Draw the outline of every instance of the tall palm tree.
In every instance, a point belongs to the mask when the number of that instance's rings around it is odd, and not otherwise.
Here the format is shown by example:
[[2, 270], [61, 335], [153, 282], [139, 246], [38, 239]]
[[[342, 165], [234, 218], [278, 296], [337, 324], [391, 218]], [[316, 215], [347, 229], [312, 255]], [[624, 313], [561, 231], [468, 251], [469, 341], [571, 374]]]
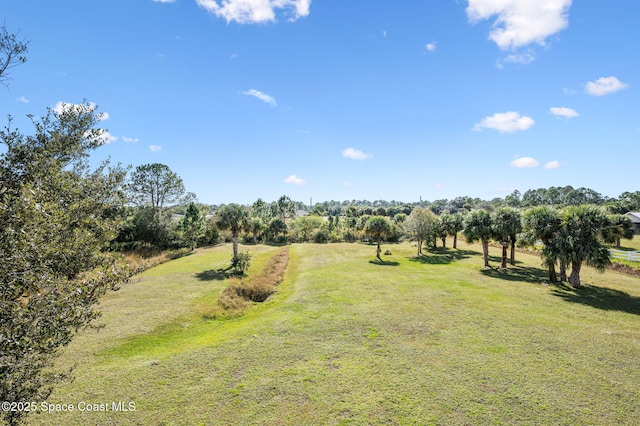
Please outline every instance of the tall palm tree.
[[391, 231], [391, 227], [388, 221], [384, 217], [380, 216], [371, 216], [367, 221], [364, 229], [366, 234], [371, 236], [375, 238], [377, 242], [377, 247], [376, 256], [381, 262], [380, 251], [381, 253], [380, 242], [381, 238], [388, 235]]
[[510, 261], [511, 265], [515, 265], [515, 246], [517, 235], [522, 231], [521, 216], [518, 211], [508, 207], [504, 207], [497, 211], [494, 217], [494, 223], [496, 235], [500, 240], [502, 245], [502, 262], [501, 267], [506, 267], [507, 255], [507, 247], [511, 244], [511, 250]]
[[471, 243], [480, 240], [482, 245], [484, 260], [484, 264], [485, 268], [489, 268], [488, 253], [488, 247], [489, 241], [494, 235], [493, 221], [489, 212], [483, 209], [479, 209], [471, 212], [471, 214], [468, 218], [463, 231], [463, 234], [468, 242]]
[[242, 228], [248, 213], [246, 208], [235, 203], [231, 203], [222, 207], [217, 213], [218, 217], [216, 223], [219, 229], [225, 230], [226, 229], [230, 230], [232, 235], [233, 251], [233, 256], [232, 261], [235, 267], [238, 259], [238, 236]]
[[550, 282], [558, 282], [555, 266], [557, 258], [555, 256], [556, 250], [551, 249], [551, 244], [559, 235], [561, 222], [558, 214], [556, 210], [548, 206], [538, 206], [530, 209], [525, 212], [522, 219], [525, 231], [525, 242], [530, 245], [534, 245], [537, 240], [540, 240], [544, 246], [542, 253], [543, 258], [548, 268]]

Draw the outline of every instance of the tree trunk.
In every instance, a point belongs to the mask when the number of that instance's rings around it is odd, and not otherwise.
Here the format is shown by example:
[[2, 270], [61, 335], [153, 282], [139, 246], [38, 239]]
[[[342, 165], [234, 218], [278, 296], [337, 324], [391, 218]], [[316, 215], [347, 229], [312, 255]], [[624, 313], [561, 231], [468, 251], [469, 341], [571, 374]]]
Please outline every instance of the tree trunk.
[[238, 257], [238, 234], [236, 233], [232, 233], [233, 254], [233, 260], [232, 260], [234, 265], [236, 264]]
[[510, 259], [510, 263], [511, 265], [515, 265], [515, 250], [516, 240], [515, 236], [512, 235], [511, 238], [511, 244]]
[[489, 254], [489, 249], [488, 244], [489, 244], [488, 240], [484, 239], [482, 239], [482, 245], [484, 260], [484, 264], [485, 268], [489, 268], [489, 262], [488, 258]]
[[571, 273], [569, 277], [569, 283], [575, 288], [580, 288], [581, 286], [580, 278], [581, 262], [572, 262], [572, 268]]
[[550, 282], [555, 283], [558, 281], [555, 269], [555, 264], [552, 262], [548, 261], [549, 279]]
[[443, 244], [443, 248], [446, 248], [446, 237], [442, 237], [441, 239]]
[[563, 282], [567, 281], [566, 267], [567, 265], [566, 260], [562, 259], [560, 261], [560, 281]]
[[376, 255], [378, 259], [382, 262], [382, 260], [380, 256], [381, 251], [380, 244], [380, 236], [378, 236], [377, 241], [377, 253]]
[[456, 232], [453, 236], [454, 240], [453, 238], [453, 248], [456, 249], [457, 249], [457, 234]]
[[619, 248], [621, 247], [621, 240], [622, 239], [618, 238], [616, 240], [616, 247]]
[[418, 251], [417, 255], [420, 256], [422, 253], [421, 246], [422, 248], [422, 240], [418, 240]]
[[502, 247], [502, 253], [501, 268], [506, 268], [507, 264], [507, 254], [508, 242], [503, 240], [501, 243]]

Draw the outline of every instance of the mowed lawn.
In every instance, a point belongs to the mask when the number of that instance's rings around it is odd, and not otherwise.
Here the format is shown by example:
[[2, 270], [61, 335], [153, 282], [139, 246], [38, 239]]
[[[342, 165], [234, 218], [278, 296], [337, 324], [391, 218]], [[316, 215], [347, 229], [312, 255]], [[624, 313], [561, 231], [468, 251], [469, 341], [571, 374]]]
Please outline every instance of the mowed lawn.
[[[588, 268], [583, 269], [584, 289], [577, 291], [547, 284], [539, 256], [517, 253], [518, 264], [505, 270], [483, 270], [480, 248], [459, 242], [459, 249], [437, 250], [415, 259], [416, 247], [410, 244], [387, 244], [382, 247], [392, 251], [383, 264], [375, 262], [375, 246], [363, 244], [291, 245], [289, 269], [277, 295], [238, 318], [228, 320], [206, 319], [207, 307], [227, 284], [224, 270], [232, 253], [230, 245], [198, 250], [193, 254], [148, 270], [103, 299], [103, 330], [82, 332], [61, 358], [60, 366], [77, 365], [74, 382], [55, 389], [49, 403], [90, 403], [135, 402], [135, 411], [39, 413], [29, 418], [32, 424], [169, 425], [295, 425], [384, 424], [493, 425], [507, 424], [576, 425], [640, 425], [640, 279], [611, 272], [600, 274]], [[255, 254], [250, 273], [257, 273], [278, 247], [248, 246], [240, 248]], [[491, 248], [492, 265], [499, 266], [499, 249]]]

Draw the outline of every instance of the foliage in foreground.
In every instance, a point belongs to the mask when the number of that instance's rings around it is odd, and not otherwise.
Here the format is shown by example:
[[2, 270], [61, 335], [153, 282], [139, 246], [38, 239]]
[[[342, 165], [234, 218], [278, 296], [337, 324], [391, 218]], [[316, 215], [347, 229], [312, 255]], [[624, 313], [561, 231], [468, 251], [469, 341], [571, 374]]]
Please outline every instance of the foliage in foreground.
[[[77, 331], [91, 323], [99, 314], [92, 308], [107, 290], [112, 289], [125, 277], [125, 271], [117, 267], [114, 259], [101, 251], [116, 237], [120, 221], [116, 212], [123, 204], [122, 185], [126, 171], [103, 164], [95, 170], [90, 170], [86, 162], [88, 152], [100, 146], [104, 141], [102, 131], [94, 128], [99, 119], [91, 104], [64, 107], [61, 113], [50, 113], [39, 121], [33, 120], [35, 135], [30, 137], [9, 128], [0, 132], [0, 140], [8, 149], [0, 157], [0, 319], [0, 401], [15, 402], [40, 402], [48, 397], [54, 384], [68, 374], [48, 370], [61, 348], [69, 343]], [[12, 424], [17, 424], [23, 415], [23, 411], [0, 411], [0, 420]]]

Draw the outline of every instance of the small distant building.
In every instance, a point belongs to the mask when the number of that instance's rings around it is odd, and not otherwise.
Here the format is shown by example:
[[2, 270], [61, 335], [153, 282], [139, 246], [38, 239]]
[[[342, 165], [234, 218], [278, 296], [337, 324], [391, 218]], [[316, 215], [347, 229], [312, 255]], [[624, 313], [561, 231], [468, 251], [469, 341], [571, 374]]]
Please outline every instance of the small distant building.
[[630, 218], [633, 224], [634, 228], [634, 234], [636, 235], [640, 235], [640, 212], [629, 212], [625, 214], [625, 215]]

